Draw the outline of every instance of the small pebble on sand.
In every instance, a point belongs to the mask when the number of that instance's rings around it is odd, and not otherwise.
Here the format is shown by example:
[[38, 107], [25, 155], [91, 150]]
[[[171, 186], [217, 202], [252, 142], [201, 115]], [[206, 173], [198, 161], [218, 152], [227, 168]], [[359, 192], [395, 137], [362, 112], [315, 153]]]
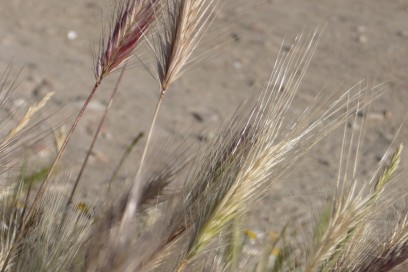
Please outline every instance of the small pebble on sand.
[[72, 41], [78, 38], [76, 37], [78, 36], [76, 31], [75, 31], [72, 30], [68, 32], [67, 35], [68, 40]]

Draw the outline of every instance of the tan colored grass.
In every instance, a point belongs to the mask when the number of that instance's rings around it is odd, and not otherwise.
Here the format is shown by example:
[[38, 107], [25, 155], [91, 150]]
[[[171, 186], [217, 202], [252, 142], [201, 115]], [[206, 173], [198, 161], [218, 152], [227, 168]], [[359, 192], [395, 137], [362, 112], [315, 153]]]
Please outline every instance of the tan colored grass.
[[[372, 90], [357, 87], [349, 90], [322, 109], [318, 103], [319, 99], [288, 127], [284, 126], [285, 116], [297, 92], [317, 44], [318, 37], [312, 35], [306, 38], [299, 35], [289, 53], [281, 53], [276, 61], [275, 68], [264, 92], [240, 109], [235, 116], [194, 165], [187, 179], [182, 195], [177, 199], [171, 200], [161, 219], [149, 230], [142, 234], [131, 252], [136, 251], [135, 255], [128, 255], [122, 267], [130, 267], [137, 270], [165, 269], [179, 271], [187, 270], [192, 262], [204, 253], [234, 218], [239, 217], [248, 210], [251, 203], [263, 195], [271, 183], [279, 181], [286, 171], [311, 147], [360, 108], [365, 107], [369, 101], [362, 101], [363, 94]], [[173, 250], [176, 246], [181, 249]], [[283, 85], [285, 91], [281, 92]]]
[[[379, 207], [378, 203], [381, 195], [384, 191], [384, 187], [389, 183], [400, 162], [400, 158], [403, 145], [401, 144], [397, 148], [391, 159], [390, 163], [385, 166], [381, 174], [377, 177], [377, 181], [370, 193], [366, 193], [367, 189], [370, 184], [369, 180], [362, 183], [362, 188], [358, 189], [357, 177], [355, 175], [357, 169], [353, 169], [351, 177], [346, 174], [349, 172], [348, 165], [351, 157], [351, 149], [345, 155], [346, 164], [344, 169], [339, 169], [345, 173], [339, 174], [338, 189], [339, 194], [333, 201], [330, 207], [322, 217], [316, 228], [314, 237], [310, 247], [305, 268], [307, 272], [318, 271], [353, 271], [352, 266], [361, 267], [357, 261], [352, 262], [343, 260], [359, 255], [358, 251], [363, 252], [369, 249], [369, 238], [374, 226], [370, 223], [370, 219], [375, 212], [375, 209]], [[384, 165], [380, 164], [376, 172]], [[390, 260], [385, 258], [384, 263]], [[381, 271], [373, 269], [368, 271]], [[356, 163], [353, 167], [359, 167]]]
[[44, 107], [54, 94], [54, 92], [48, 92], [43, 98], [40, 102], [29, 107], [25, 114], [21, 119], [16, 126], [16, 127], [11, 130], [3, 141], [0, 146], [6, 145], [9, 141], [25, 128], [28, 124], [33, 116]]
[[[350, 117], [348, 111], [339, 114], [338, 110], [346, 107], [356, 109], [361, 104], [367, 103], [358, 99], [361, 93], [351, 100], [339, 100], [328, 106], [329, 110], [314, 116], [315, 120], [310, 123], [298, 120], [290, 130], [286, 131], [282, 128], [284, 116], [296, 93], [301, 80], [316, 46], [312, 40], [308, 45], [300, 38], [292, 50], [296, 53], [289, 54], [287, 63], [283, 60], [283, 65], [277, 67], [277, 74], [288, 72], [286, 81], [278, 76], [277, 81], [270, 83], [271, 90], [264, 93], [266, 98], [260, 100], [259, 104], [260, 112], [254, 111], [255, 118], [247, 121], [248, 129], [255, 129], [255, 135], [246, 139], [248, 131], [243, 132], [244, 137], [234, 149], [237, 154], [233, 156], [231, 160], [237, 159], [241, 165], [237, 173], [232, 172], [220, 178], [220, 182], [225, 182], [230, 179], [228, 175], [233, 174], [233, 180], [230, 187], [224, 192], [218, 188], [209, 193], [221, 195], [219, 201], [211, 204], [215, 206], [211, 214], [206, 217], [202, 215], [196, 227], [195, 236], [189, 247], [188, 252], [178, 271], [184, 271], [185, 263], [200, 255], [216, 237], [232, 218], [245, 212], [253, 201], [263, 195], [270, 184], [278, 181], [305, 152], [313, 146], [331, 130], [339, 125], [343, 119]], [[246, 148], [238, 145], [244, 145], [247, 141], [250, 146], [247, 154], [241, 158], [240, 152]], [[277, 94], [278, 86], [285, 86], [286, 94]], [[329, 123], [322, 124], [330, 116], [334, 119]], [[291, 73], [292, 59], [294, 70], [300, 74]], [[301, 48], [307, 48], [303, 51], [295, 52]], [[206, 196], [212, 200], [214, 197]]]
[[[181, 76], [194, 51], [211, 21], [218, 0], [168, 0], [164, 2], [157, 0], [125, 0], [120, 2], [106, 46], [102, 44], [96, 67], [96, 84], [70, 131], [58, 151], [57, 157], [32, 206], [27, 206], [30, 192], [14, 198], [10, 206], [3, 205], [2, 220], [1, 238], [0, 265], [3, 271], [165, 271], [237, 270], [241, 269], [239, 226], [235, 225], [257, 200], [266, 194], [272, 184], [280, 182], [306, 152], [334, 129], [366, 108], [381, 92], [376, 88], [370, 89], [358, 84], [341, 95], [326, 101], [320, 96], [299, 116], [288, 122], [287, 116], [318, 43], [318, 34], [299, 35], [288, 52], [280, 52], [269, 80], [263, 91], [242, 106], [222, 130], [200, 153], [185, 175], [178, 175], [187, 166], [173, 154], [171, 167], [166, 167], [158, 160], [159, 172], [142, 179], [141, 174], [160, 105], [166, 91], [175, 80]], [[73, 191], [66, 206], [62, 194], [52, 195], [44, 189], [57, 160], [61, 155], [83, 112], [102, 79], [127, 60], [159, 12], [160, 3], [166, 6], [163, 10], [164, 25], [155, 51], [158, 59], [161, 92], [133, 187], [116, 203], [109, 202], [105, 213], [94, 222], [92, 209], [82, 202], [71, 206]], [[304, 271], [388, 271], [406, 263], [408, 259], [408, 226], [406, 216], [402, 218], [380, 245], [371, 249], [372, 255], [365, 254], [364, 250], [373, 245], [366, 241], [366, 236], [373, 236], [374, 224], [370, 223], [371, 217], [400, 162], [402, 144], [398, 147], [387, 167], [382, 161], [372, 179], [358, 192], [356, 175], [357, 163], [349, 176], [351, 145], [348, 154], [343, 143], [337, 191], [332, 204], [318, 224], [304, 267]], [[24, 130], [32, 116], [46, 105], [48, 94], [41, 102], [31, 107], [19, 123], [5, 139], [4, 145]], [[174, 193], [163, 200], [160, 196], [171, 181], [177, 179], [184, 181], [179, 193]], [[156, 212], [159, 205], [164, 211], [155, 215], [148, 225], [142, 223], [143, 212], [149, 208]], [[265, 269], [269, 252], [277, 255], [274, 240], [264, 254], [262, 263], [254, 267], [259, 271]], [[230, 250], [225, 244], [225, 233], [233, 235]], [[232, 254], [223, 260], [219, 253], [228, 249]], [[22, 208], [14, 201], [19, 197], [26, 197]], [[363, 137], [360, 132], [358, 146]]]
[[160, 30], [159, 41], [157, 42], [155, 51], [158, 59], [158, 73], [162, 90], [167, 90], [171, 84], [181, 76], [190, 59], [212, 20], [213, 13], [218, 3], [218, 0], [164, 0], [163, 8], [164, 12], [163, 19], [164, 23]]
[[[153, 47], [155, 53], [158, 61], [158, 71], [160, 82], [160, 93], [150, 126], [145, 146], [142, 153], [140, 163], [129, 196], [127, 204], [123, 216], [119, 233], [124, 233], [138, 209], [138, 200], [141, 196], [143, 184], [142, 185], [141, 177], [156, 122], [166, 91], [172, 82], [180, 76], [180, 73], [196, 48], [209, 21], [212, 13], [215, 7], [216, 0], [170, 0], [161, 2], [164, 8], [160, 9], [164, 12], [160, 18], [165, 18], [163, 25], [158, 27], [163, 31], [159, 34], [158, 51]], [[123, 240], [121, 237], [116, 240]]]
[[13, 191], [14, 193], [7, 200], [3, 200], [0, 216], [2, 227], [0, 232], [1, 238], [0, 263], [3, 271], [79, 271], [78, 267], [82, 266], [84, 256], [82, 250], [89, 236], [92, 219], [88, 214], [80, 211], [69, 211], [69, 217], [61, 230], [57, 228], [61, 213], [61, 208], [64, 203], [64, 193], [47, 193], [42, 200], [24, 233], [24, 240], [16, 241], [17, 235], [22, 223], [22, 218], [27, 207], [26, 203], [18, 204], [21, 199], [25, 197], [26, 192], [21, 189], [22, 187]]

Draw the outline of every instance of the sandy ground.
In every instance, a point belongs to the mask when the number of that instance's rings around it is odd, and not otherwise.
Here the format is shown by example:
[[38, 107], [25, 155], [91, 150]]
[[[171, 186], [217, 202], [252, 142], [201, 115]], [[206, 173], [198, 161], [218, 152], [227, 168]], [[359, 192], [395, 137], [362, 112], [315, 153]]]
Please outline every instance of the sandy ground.
[[[370, 84], [384, 83], [385, 94], [373, 104], [362, 154], [362, 173], [377, 162], [392, 140], [405, 115], [408, 95], [408, 1], [352, 0], [263, 0], [239, 1], [229, 0], [217, 14], [217, 19], [205, 41], [210, 44], [219, 43], [204, 60], [194, 65], [169, 91], [158, 121], [157, 132], [165, 138], [172, 137], [176, 142], [189, 138], [195, 141], [210, 138], [224, 121], [232, 114], [239, 103], [260, 88], [269, 76], [283, 39], [286, 46], [302, 30], [307, 33], [317, 28], [324, 29], [318, 49], [293, 107], [294, 113], [321, 91], [341, 92], [362, 79], [367, 79]], [[93, 59], [92, 53], [99, 40], [103, 21], [113, 4], [107, 0], [74, 0], [66, 1], [44, 0], [0, 0], [0, 72], [12, 58], [14, 67], [25, 66], [19, 78], [20, 84], [10, 103], [33, 102], [49, 91], [56, 91], [47, 113], [59, 108], [60, 122], [79, 110], [94, 82], [92, 67]], [[95, 195], [106, 183], [125, 147], [138, 132], [147, 130], [158, 94], [157, 84], [135, 61], [133, 67], [127, 71], [120, 90], [84, 178], [81, 200]], [[310, 219], [309, 209], [327, 197], [333, 190], [342, 138], [341, 133], [336, 131], [309, 153], [288, 178], [277, 184], [256, 213], [252, 222], [261, 229], [277, 230], [289, 219], [301, 222]], [[78, 129], [64, 159], [64, 172], [76, 174], [117, 75], [107, 78]], [[121, 179], [132, 178], [142, 147], [139, 143], [121, 175]], [[40, 161], [50, 161], [54, 153], [51, 141], [43, 141], [38, 148], [46, 146]], [[404, 124], [398, 139], [408, 140], [408, 129]]]

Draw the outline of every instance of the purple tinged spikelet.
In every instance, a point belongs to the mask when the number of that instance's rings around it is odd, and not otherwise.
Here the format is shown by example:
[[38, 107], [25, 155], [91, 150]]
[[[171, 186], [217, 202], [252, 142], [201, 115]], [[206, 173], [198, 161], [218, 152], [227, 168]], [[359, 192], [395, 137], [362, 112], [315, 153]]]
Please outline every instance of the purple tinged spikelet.
[[117, 68], [127, 60], [132, 54], [134, 50], [148, 31], [149, 27], [155, 18], [156, 11], [160, 6], [158, 0], [127, 0], [118, 10], [115, 24], [106, 45], [102, 42], [95, 70], [95, 75], [98, 82]]

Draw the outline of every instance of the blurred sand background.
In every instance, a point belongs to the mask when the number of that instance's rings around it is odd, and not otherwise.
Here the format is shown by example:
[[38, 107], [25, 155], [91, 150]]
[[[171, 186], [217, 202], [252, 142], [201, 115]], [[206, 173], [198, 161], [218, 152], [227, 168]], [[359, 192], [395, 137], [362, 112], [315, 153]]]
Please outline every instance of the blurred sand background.
[[[373, 104], [369, 118], [365, 143], [361, 157], [363, 174], [375, 165], [391, 142], [407, 111], [408, 91], [408, 1], [352, 0], [262, 0], [240, 1], [229, 0], [216, 12], [217, 18], [205, 41], [209, 44], [219, 43], [203, 61], [194, 65], [169, 91], [162, 109], [156, 132], [166, 138], [171, 138], [175, 141], [207, 141], [234, 111], [241, 101], [260, 89], [268, 78], [281, 45], [287, 46], [299, 32], [309, 33], [318, 28], [324, 28], [318, 48], [293, 107], [293, 113], [298, 112], [321, 91], [342, 92], [362, 79], [367, 79], [370, 85], [384, 82], [385, 94]], [[112, 9], [113, 1], [103, 0], [0, 0], [0, 74], [12, 59], [15, 71], [24, 66], [19, 78], [20, 85], [11, 99], [9, 106], [37, 101], [50, 90], [56, 92], [45, 114], [51, 114], [58, 108], [59, 121], [66, 120], [80, 109], [94, 82], [92, 67], [93, 53], [101, 35], [102, 23]], [[93, 197], [104, 187], [125, 147], [138, 132], [147, 130], [158, 94], [157, 84], [137, 62], [133, 61], [133, 67], [127, 71], [83, 180], [81, 199], [86, 200]], [[306, 156], [289, 177], [273, 187], [272, 193], [263, 202], [262, 209], [253, 214], [256, 220], [251, 221], [260, 228], [277, 231], [289, 219], [302, 223], [310, 220], [311, 213], [305, 213], [332, 193], [337, 171], [342, 134], [341, 130], [333, 133]], [[64, 172], [76, 175], [118, 73], [106, 79], [77, 130], [64, 158]], [[45, 140], [33, 147], [39, 165], [49, 162], [55, 154], [50, 140]], [[121, 180], [130, 179], [134, 174], [143, 144], [138, 144], [120, 176]], [[408, 129], [405, 124], [398, 138], [407, 143]]]

